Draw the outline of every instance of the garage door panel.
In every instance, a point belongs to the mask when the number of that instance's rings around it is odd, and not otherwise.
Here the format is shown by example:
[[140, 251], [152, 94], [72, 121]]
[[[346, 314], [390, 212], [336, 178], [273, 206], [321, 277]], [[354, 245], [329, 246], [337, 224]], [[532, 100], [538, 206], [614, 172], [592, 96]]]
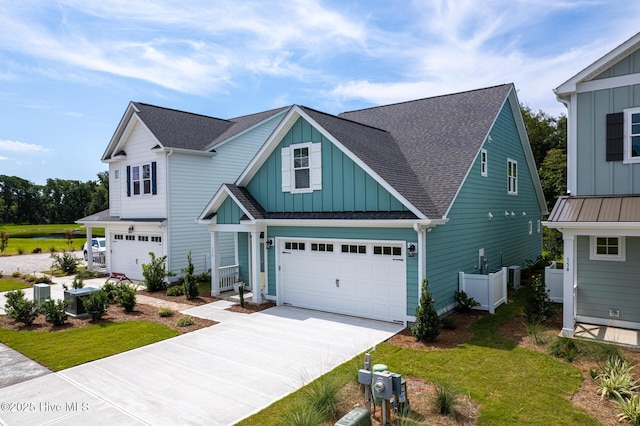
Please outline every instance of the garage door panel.
[[[404, 320], [406, 271], [406, 264], [403, 256], [374, 255], [373, 248], [376, 242], [356, 242], [358, 252], [341, 252], [341, 241], [331, 241], [336, 251], [330, 252], [312, 250], [311, 246], [318, 248], [322, 243], [312, 240], [291, 240], [287, 247], [295, 247], [294, 241], [303, 242], [306, 250], [282, 250], [280, 260], [281, 271], [279, 275], [281, 282], [282, 302], [302, 307], [384, 320]], [[401, 253], [402, 245], [395, 244], [395, 250]], [[283, 248], [287, 242], [280, 242]], [[361, 250], [366, 245], [366, 251]], [[339, 285], [335, 286], [338, 279]]]
[[151, 259], [150, 252], [153, 252], [157, 257], [162, 256], [163, 250], [162, 239], [160, 235], [152, 234], [129, 234], [115, 233], [111, 238], [111, 271], [125, 273], [129, 278], [139, 280], [143, 279], [142, 272], [142, 265], [150, 263]]

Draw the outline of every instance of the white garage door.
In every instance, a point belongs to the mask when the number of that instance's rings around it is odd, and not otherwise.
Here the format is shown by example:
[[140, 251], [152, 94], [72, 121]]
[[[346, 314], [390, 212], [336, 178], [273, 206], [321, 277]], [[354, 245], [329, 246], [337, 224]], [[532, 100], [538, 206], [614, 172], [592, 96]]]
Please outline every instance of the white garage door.
[[301, 307], [388, 321], [404, 321], [406, 316], [406, 264], [404, 244], [379, 241], [311, 240], [287, 239], [279, 241], [281, 290], [283, 303]]
[[162, 235], [146, 234], [113, 234], [111, 241], [111, 272], [116, 272], [125, 273], [129, 278], [139, 280], [143, 279], [142, 272], [142, 264], [148, 264], [151, 260], [149, 253], [152, 252], [158, 257], [162, 256], [163, 251], [162, 246]]

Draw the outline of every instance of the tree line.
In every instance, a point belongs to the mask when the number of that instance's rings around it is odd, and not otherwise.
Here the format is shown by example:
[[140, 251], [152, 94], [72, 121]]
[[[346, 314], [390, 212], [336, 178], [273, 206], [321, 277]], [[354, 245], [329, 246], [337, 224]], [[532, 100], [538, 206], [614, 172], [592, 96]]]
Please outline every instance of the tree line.
[[97, 180], [84, 182], [76, 180], [48, 179], [45, 185], [37, 185], [27, 180], [14, 176], [0, 175], [0, 224], [58, 224], [71, 223], [83, 217], [108, 209], [108, 172], [97, 173]]

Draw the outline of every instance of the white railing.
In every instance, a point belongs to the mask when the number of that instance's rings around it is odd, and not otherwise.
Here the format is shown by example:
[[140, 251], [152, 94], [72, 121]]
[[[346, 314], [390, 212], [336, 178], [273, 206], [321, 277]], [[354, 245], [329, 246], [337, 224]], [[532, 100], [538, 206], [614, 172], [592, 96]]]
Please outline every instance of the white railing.
[[467, 274], [463, 272], [459, 272], [459, 290], [465, 292], [468, 297], [472, 297], [477, 302], [481, 304], [474, 309], [489, 311], [492, 315], [500, 304], [507, 303], [507, 268], [503, 267], [502, 269], [494, 273], [486, 274]]
[[559, 270], [557, 264], [554, 260], [550, 266], [545, 267], [545, 285], [549, 293], [549, 298], [554, 302], [559, 303], [563, 303], [563, 277], [564, 273], [562, 265]]
[[233, 289], [233, 285], [239, 278], [239, 265], [230, 265], [226, 266], [218, 267], [218, 271], [220, 283], [220, 291], [224, 291]]

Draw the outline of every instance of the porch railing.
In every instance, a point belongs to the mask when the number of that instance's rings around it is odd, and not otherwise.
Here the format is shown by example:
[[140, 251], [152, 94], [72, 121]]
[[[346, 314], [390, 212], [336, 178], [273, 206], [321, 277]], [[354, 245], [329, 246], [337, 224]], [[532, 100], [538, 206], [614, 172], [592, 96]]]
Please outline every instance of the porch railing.
[[233, 285], [239, 278], [239, 265], [229, 265], [227, 266], [223, 266], [218, 268], [219, 277], [220, 283], [220, 291], [224, 291], [233, 289]]

